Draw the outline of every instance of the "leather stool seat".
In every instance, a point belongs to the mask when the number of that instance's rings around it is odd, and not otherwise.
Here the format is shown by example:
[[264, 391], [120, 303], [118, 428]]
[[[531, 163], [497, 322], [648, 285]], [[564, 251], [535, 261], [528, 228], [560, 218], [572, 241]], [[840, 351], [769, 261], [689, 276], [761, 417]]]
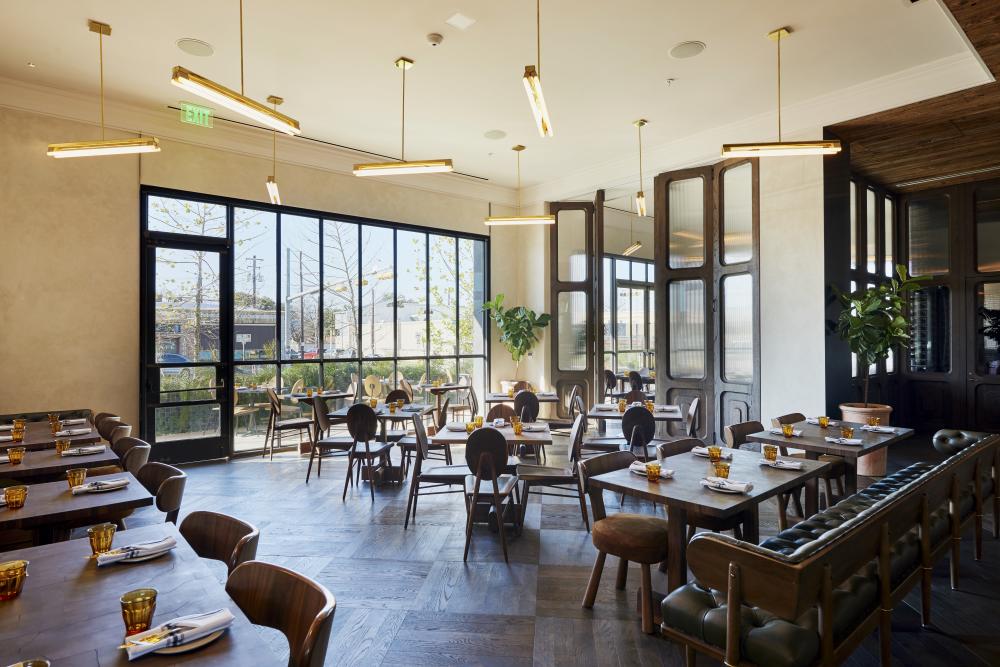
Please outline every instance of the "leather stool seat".
[[637, 563], [659, 563], [667, 558], [667, 522], [657, 517], [636, 514], [620, 513], [611, 515], [594, 523], [592, 531], [593, 544], [600, 551]]
[[932, 438], [932, 443], [935, 449], [942, 453], [950, 456], [958, 452], [988, 436], [990, 434], [984, 432], [972, 431], [957, 429], [941, 429], [934, 434]]

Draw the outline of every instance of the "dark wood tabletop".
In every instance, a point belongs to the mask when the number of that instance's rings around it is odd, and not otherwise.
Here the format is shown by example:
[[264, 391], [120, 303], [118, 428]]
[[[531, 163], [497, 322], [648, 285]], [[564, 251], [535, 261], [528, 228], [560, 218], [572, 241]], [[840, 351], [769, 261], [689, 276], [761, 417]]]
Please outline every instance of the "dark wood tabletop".
[[153, 504], [153, 498], [133, 475], [127, 472], [88, 478], [87, 481], [127, 478], [131, 482], [125, 488], [99, 493], [72, 494], [66, 480], [30, 485], [25, 506], [18, 509], [0, 508], [0, 529], [32, 529], [41, 531], [40, 542], [48, 541], [67, 528], [98, 523], [119, 518], [136, 508]]
[[[509, 396], [505, 393], [490, 392], [484, 397], [484, 402], [488, 404], [499, 403], [513, 403], [514, 398]], [[543, 392], [541, 393], [535, 393], [539, 403], [558, 403], [559, 399], [556, 393]]]
[[125, 635], [119, 600], [120, 595], [135, 588], [150, 587], [159, 590], [154, 623], [159, 624], [183, 615], [227, 608], [236, 616], [232, 627], [215, 642], [193, 652], [171, 657], [148, 654], [137, 660], [136, 664], [163, 665], [175, 664], [224, 666], [276, 664], [274, 655], [210, 570], [183, 539], [173, 524], [165, 523], [122, 531], [115, 535], [114, 545], [119, 546], [173, 536], [179, 545], [168, 554], [143, 563], [110, 565], [100, 568], [90, 557], [88, 539], [78, 539], [5, 553], [3, 560], [23, 559], [29, 561], [27, 578], [20, 596], [2, 603], [0, 615], [0, 664], [10, 664], [24, 659], [44, 656], [55, 665], [108, 666], [129, 664], [125, 651], [117, 648]]
[[294, 398], [295, 400], [312, 405], [315, 398], [322, 398], [326, 400], [333, 400], [353, 397], [355, 393], [344, 391], [328, 391], [323, 393], [310, 396], [305, 393], [287, 394], [279, 394], [279, 398], [284, 399]]
[[[383, 420], [401, 420], [408, 419], [415, 415], [419, 416], [429, 414], [434, 411], [434, 406], [426, 404], [407, 404], [401, 409], [397, 409], [394, 413], [390, 413], [383, 402], [379, 402], [374, 410], [378, 419]], [[332, 418], [341, 418], [346, 417], [347, 413], [351, 406], [346, 406], [327, 414]]]
[[22, 462], [16, 466], [8, 463], [0, 463], [0, 479], [11, 479], [20, 481], [24, 483], [36, 483], [42, 481], [53, 481], [54, 476], [65, 477], [65, 470], [72, 468], [92, 468], [119, 463], [119, 457], [106, 445], [104, 451], [98, 454], [66, 456], [62, 456], [53, 449], [45, 449], [26, 452]]
[[[513, 445], [525, 444], [526, 445], [543, 446], [552, 444], [552, 436], [547, 423], [536, 423], [531, 426], [544, 426], [544, 431], [522, 431], [521, 435], [515, 435], [510, 425], [497, 429], [504, 437], [508, 444]], [[455, 431], [445, 428], [429, 438], [433, 444], [446, 444], [463, 445], [467, 443], [470, 434], [465, 430]]]
[[428, 383], [427, 383], [417, 385], [417, 388], [427, 391], [434, 395], [441, 395], [451, 391], [471, 389], [469, 384], [459, 384], [455, 383], [451, 384], [446, 384], [436, 387]]
[[[794, 429], [802, 431], [802, 435], [786, 438], [782, 435], [764, 431], [747, 436], [748, 440], [763, 443], [803, 450], [808, 458], [815, 459], [824, 454], [844, 457], [846, 466], [845, 481], [845, 495], [851, 495], [857, 491], [857, 458], [911, 437], [914, 433], [913, 429], [894, 427], [895, 434], [861, 431], [861, 424], [846, 422], [840, 422], [825, 429], [805, 421], [794, 424]], [[825, 441], [825, 437], [840, 437], [840, 427], [843, 425], [854, 427], [854, 438], [862, 440], [861, 445], [842, 445]]]
[[[54, 448], [56, 439], [70, 440], [73, 446], [97, 442], [101, 441], [101, 436], [89, 422], [65, 427], [67, 429], [77, 429], [88, 428], [88, 434], [55, 437], [52, 433], [48, 421], [42, 422], [30, 422], [26, 424], [24, 441], [18, 445], [10, 441], [0, 442], [0, 451], [12, 446], [23, 446], [28, 450]], [[0, 436], [9, 436], [11, 431], [0, 431]]]
[[722, 518], [743, 515], [743, 540], [756, 543], [759, 537], [758, 506], [763, 501], [807, 483], [807, 503], [815, 513], [817, 486], [814, 481], [832, 465], [826, 462], [802, 460], [802, 470], [781, 470], [758, 464], [762, 457], [760, 453], [724, 448], [732, 455], [730, 480], [753, 483], [753, 490], [748, 494], [732, 494], [717, 492], [702, 486], [699, 480], [714, 474], [709, 459], [685, 452], [662, 460], [662, 467], [676, 471], [673, 479], [650, 482], [644, 477], [624, 469], [592, 477], [588, 481], [596, 487], [633, 496], [667, 506], [668, 514], [668, 589], [673, 590], [687, 581], [686, 551], [688, 519], [704, 515]]
[[[621, 420], [624, 414], [618, 410], [617, 405], [607, 404], [597, 404], [591, 408], [587, 415], [587, 419], [604, 420]], [[684, 421], [684, 416], [678, 405], [669, 405], [667, 406], [656, 406], [669, 408], [666, 410], [654, 410], [653, 415], [654, 421], [665, 422], [680, 422]], [[613, 409], [598, 409], [596, 405], [608, 405]]]

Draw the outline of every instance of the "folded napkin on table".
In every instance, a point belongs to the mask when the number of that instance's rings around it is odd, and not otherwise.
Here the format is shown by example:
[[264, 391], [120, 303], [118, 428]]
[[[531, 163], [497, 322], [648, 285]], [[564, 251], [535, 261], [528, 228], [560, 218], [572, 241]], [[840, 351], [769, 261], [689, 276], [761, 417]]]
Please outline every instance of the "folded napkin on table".
[[770, 461], [766, 459], [760, 459], [759, 463], [776, 469], [801, 470], [803, 466], [801, 461], [794, 461], [786, 459], [778, 459], [774, 461]]
[[13, 425], [11, 424], [7, 424], [5, 425], [0, 425], [0, 431], [6, 431], [13, 430]]
[[522, 429], [526, 432], [544, 432], [546, 429], [546, 425], [530, 424], [524, 424]]
[[609, 404], [599, 404], [595, 406], [596, 410], [602, 411], [606, 411], [617, 410], [617, 406]]
[[82, 456], [102, 453], [106, 450], [106, 445], [95, 445], [93, 446], [84, 446], [66, 449], [59, 455], [64, 456]]
[[125, 478], [121, 478], [104, 481], [93, 481], [78, 486], [74, 486], [71, 491], [73, 495], [124, 488], [129, 484], [129, 480]]
[[463, 422], [452, 422], [447, 424], [445, 428], [451, 431], [466, 431], [466, 424]]
[[91, 432], [91, 428], [78, 428], [74, 429], [65, 429], [56, 433], [55, 436], [58, 437], [63, 437], [79, 435], [85, 435]]
[[[635, 461], [629, 466], [630, 471], [645, 476], [646, 474], [646, 463], [639, 461]], [[675, 471], [671, 469], [668, 469], [661, 466], [660, 474], [660, 478], [667, 479], [673, 478]]]
[[863, 440], [856, 438], [830, 437], [826, 437], [824, 441], [830, 442], [835, 444], [850, 445], [859, 445], [863, 444]]
[[4, 455], [0, 455], [0, 464], [5, 464], [9, 463], [9, 456], [6, 454], [2, 454]]
[[[703, 446], [694, 446], [690, 451], [694, 454], [705, 457], [709, 456], [708, 448]], [[724, 447], [721, 454], [721, 459], [732, 459], [732, 453], [726, 451]]]
[[507, 424], [504, 418], [497, 418], [492, 421], [492, 426], [495, 428], [504, 428]]
[[[231, 626], [236, 617], [227, 609], [223, 608], [208, 613], [183, 616], [127, 638], [125, 643], [129, 661], [156, 650], [183, 645]], [[144, 641], [144, 638], [160, 638], [154, 641]]]
[[404, 406], [401, 411], [408, 412], [419, 412], [423, 409], [421, 406], [405, 405]]
[[[819, 425], [819, 420], [816, 418], [812, 418], [810, 417], [806, 419], [807, 423], [815, 425]], [[835, 420], [829, 420], [827, 425], [834, 426], [839, 425], [839, 422]]]
[[153, 555], [173, 549], [178, 545], [174, 537], [168, 536], [162, 539], [128, 545], [118, 548], [97, 556], [97, 565], [101, 566], [128, 559]]
[[711, 488], [717, 488], [742, 493], [749, 493], [753, 488], [752, 483], [711, 476], [701, 480], [701, 485]]
[[887, 426], [874, 426], [864, 425], [860, 427], [860, 430], [865, 431], [879, 433], [895, 434], [895, 429], [891, 427]]
[[657, 412], [674, 412], [679, 410], [678, 406], [674, 405], [655, 405], [653, 409]]
[[65, 419], [61, 420], [62, 426], [78, 425], [87, 423], [88, 420], [84, 418], [74, 418], [70, 419]]
[[0, 442], [5, 442], [12, 441], [14, 437], [10, 436], [0, 436]]
[[[768, 431], [772, 434], [777, 435], [783, 435], [782, 429], [778, 428], [773, 428]], [[793, 436], [796, 437], [801, 436], [803, 432], [798, 429], [793, 429]]]
[[2, 495], [0, 495], [0, 507], [4, 507], [7, 503], [6, 498]]
[[553, 397], [557, 395], [555, 392], [538, 392], [537, 391], [536, 396], [543, 397]]

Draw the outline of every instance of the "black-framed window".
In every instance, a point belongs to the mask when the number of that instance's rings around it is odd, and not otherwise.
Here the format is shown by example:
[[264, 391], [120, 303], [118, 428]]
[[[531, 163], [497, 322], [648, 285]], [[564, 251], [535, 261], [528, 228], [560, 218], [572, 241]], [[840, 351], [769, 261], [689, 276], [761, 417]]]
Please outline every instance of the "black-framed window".
[[604, 294], [604, 311], [602, 315], [604, 334], [603, 367], [618, 372], [622, 369], [634, 370], [654, 368], [655, 358], [652, 342], [654, 323], [654, 265], [652, 261], [608, 254], [604, 256], [602, 275]]
[[[489, 237], [341, 215], [144, 187], [145, 209], [160, 211], [157, 221], [148, 213], [143, 232], [154, 235], [211, 237], [232, 247], [232, 265], [218, 269], [232, 273], [232, 343], [231, 362], [235, 390], [235, 451], [262, 447], [265, 401], [244, 392], [248, 388], [276, 387], [292, 394], [295, 390], [322, 386], [339, 390], [363, 388], [364, 377], [376, 376], [385, 389], [396, 388], [403, 377], [415, 386], [422, 380], [467, 378], [481, 396], [489, 383], [489, 322], [481, 307], [488, 295]], [[198, 308], [186, 317], [192, 321], [220, 317], [218, 296], [212, 302], [162, 293], [180, 310]], [[176, 336], [170, 352], [186, 359], [206, 358], [204, 350], [187, 349], [199, 336]], [[193, 215], [190, 210], [193, 201], [211, 214]], [[290, 409], [307, 412], [304, 405], [287, 399]]]

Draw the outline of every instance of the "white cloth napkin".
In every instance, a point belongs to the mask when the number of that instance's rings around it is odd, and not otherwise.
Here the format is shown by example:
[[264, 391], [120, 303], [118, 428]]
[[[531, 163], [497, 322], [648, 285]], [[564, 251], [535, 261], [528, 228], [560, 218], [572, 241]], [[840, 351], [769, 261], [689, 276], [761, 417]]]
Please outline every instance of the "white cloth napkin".
[[104, 453], [106, 446], [104, 445], [97, 445], [93, 446], [85, 446], [72, 448], [68, 448], [59, 454], [64, 457], [69, 456], [83, 456]]
[[0, 456], [0, 464], [7, 464], [10, 462], [9, 459], [9, 455], [5, 454], [1, 455]]
[[546, 431], [546, 425], [530, 424], [523, 424], [523, 431], [528, 432], [537, 433]]
[[826, 437], [824, 441], [830, 442], [835, 444], [850, 445], [859, 445], [863, 444], [863, 440], [856, 438], [830, 437]]
[[[694, 454], [701, 456], [708, 457], [709, 455], [707, 447], [701, 446], [694, 446], [690, 451]], [[726, 451], [724, 447], [721, 453], [721, 459], [732, 459], [732, 453]]]
[[537, 391], [536, 396], [543, 397], [553, 397], [557, 395], [555, 392], [538, 392]]
[[97, 556], [97, 562], [98, 566], [102, 566], [127, 559], [148, 556], [171, 550], [177, 546], [176, 540], [172, 536], [168, 536], [158, 540], [133, 544], [118, 548]]
[[602, 411], [608, 411], [617, 410], [617, 406], [608, 404], [599, 404], [595, 406], [595, 410]]
[[[778, 428], [771, 428], [769, 433], [776, 435], [783, 435], [782, 429]], [[804, 431], [797, 429], [793, 429], [793, 437], [798, 437], [802, 435]]]
[[56, 433], [55, 436], [58, 437], [65, 437], [79, 435], [85, 435], [91, 432], [91, 428], [79, 428], [75, 429], [65, 429]]
[[860, 427], [860, 430], [865, 431], [878, 433], [895, 434], [895, 429], [891, 427], [887, 426], [874, 426], [864, 425]]
[[65, 419], [61, 420], [62, 425], [65, 426], [84, 424], [87, 423], [88, 420], [84, 418], [73, 418], [71, 419]]
[[[815, 425], [819, 425], [819, 419], [810, 417], [806, 419], [807, 423]], [[829, 426], [836, 426], [840, 423], [835, 420], [829, 420], [828, 423]]]
[[102, 480], [89, 482], [78, 486], [73, 487], [71, 491], [73, 495], [124, 488], [129, 485], [129, 480], [125, 478], [106, 480]]
[[[635, 461], [630, 465], [629, 470], [632, 472], [643, 476], [647, 476], [645, 463], [640, 461]], [[675, 473], [675, 470], [664, 468], [661, 464], [660, 478], [665, 479], [672, 479]]]
[[[126, 639], [128, 657], [129, 661], [153, 651], [185, 644], [231, 626], [235, 619], [234, 615], [227, 609], [223, 608], [207, 613], [179, 617], [167, 623], [159, 625], [145, 632], [134, 635]], [[142, 638], [165, 634], [166, 631], [167, 636], [155, 642], [145, 642]]]
[[13, 425], [11, 424], [6, 424], [4, 425], [0, 425], [0, 431], [8, 431], [13, 430]]
[[492, 425], [495, 428], [504, 428], [507, 424], [505, 418], [497, 418], [493, 420]]
[[753, 487], [752, 483], [711, 476], [701, 480], [702, 485], [709, 488], [721, 488], [727, 490], [746, 494], [752, 491]]
[[795, 461], [784, 459], [779, 459], [772, 461], [763, 458], [759, 460], [759, 464], [778, 469], [797, 470], [801, 470], [803, 466], [801, 461]]
[[466, 431], [466, 424], [463, 422], [452, 422], [447, 424], [445, 428], [450, 431]]
[[674, 412], [678, 410], [678, 407], [674, 405], [655, 405], [654, 408], [656, 412]]
[[0, 442], [5, 442], [12, 441], [14, 437], [10, 436], [0, 436]]

